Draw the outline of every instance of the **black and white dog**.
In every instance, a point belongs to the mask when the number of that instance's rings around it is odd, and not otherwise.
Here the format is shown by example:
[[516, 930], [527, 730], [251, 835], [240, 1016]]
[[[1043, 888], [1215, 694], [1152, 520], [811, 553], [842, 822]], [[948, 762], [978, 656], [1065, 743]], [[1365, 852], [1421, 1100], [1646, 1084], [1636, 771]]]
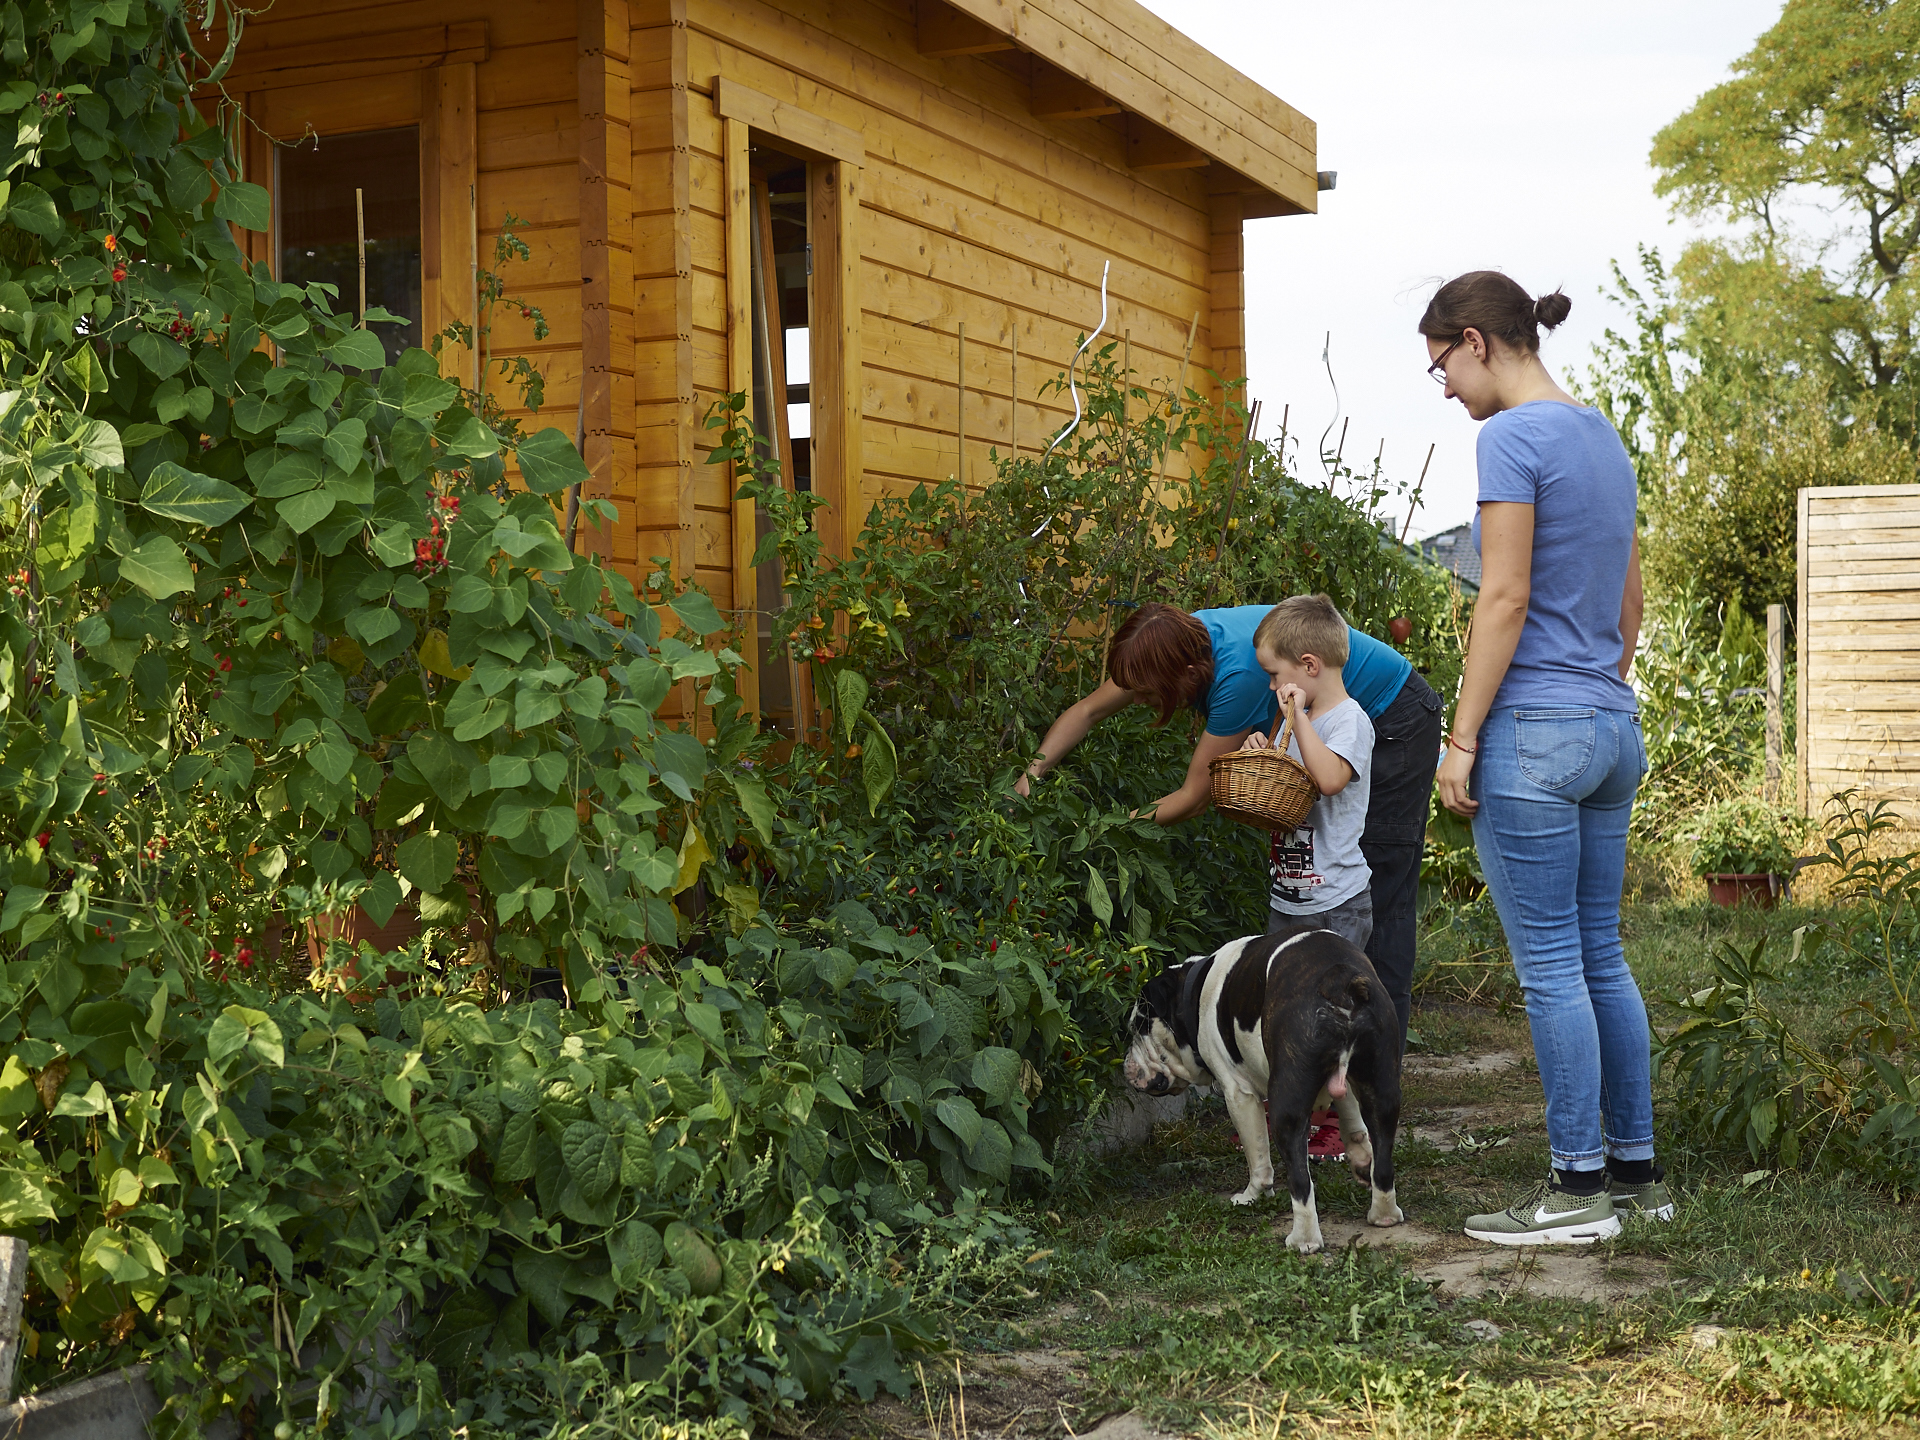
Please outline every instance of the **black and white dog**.
[[1218, 1086], [1238, 1131], [1250, 1168], [1249, 1184], [1232, 1200], [1249, 1205], [1275, 1186], [1270, 1141], [1285, 1157], [1294, 1220], [1285, 1244], [1304, 1254], [1323, 1248], [1307, 1151], [1310, 1113], [1329, 1099], [1339, 1115], [1349, 1164], [1371, 1191], [1368, 1222], [1384, 1228], [1405, 1219], [1394, 1195], [1393, 1149], [1401, 1103], [1399, 1029], [1395, 1008], [1364, 952], [1331, 931], [1315, 930], [1284, 937], [1248, 937], [1231, 941], [1212, 954], [1172, 966], [1146, 985], [1132, 1012], [1124, 1077], [1134, 1089], [1151, 1094], [1179, 1093], [1191, 1085]]

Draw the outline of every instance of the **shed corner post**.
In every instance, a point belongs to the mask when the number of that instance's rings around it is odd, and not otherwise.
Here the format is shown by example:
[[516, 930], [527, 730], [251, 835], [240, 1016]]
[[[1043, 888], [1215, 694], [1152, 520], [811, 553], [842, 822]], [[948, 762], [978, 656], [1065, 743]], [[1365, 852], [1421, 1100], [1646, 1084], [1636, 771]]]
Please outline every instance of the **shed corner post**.
[[[576, 0], [580, 147], [581, 365], [579, 383], [582, 456], [590, 475], [582, 491], [587, 498], [612, 499], [618, 471], [632, 469], [631, 439], [635, 416], [615, 414], [617, 330], [631, 330], [632, 252], [631, 28], [627, 0]], [[612, 561], [618, 549], [608, 523], [597, 519], [584, 533], [584, 552]]]

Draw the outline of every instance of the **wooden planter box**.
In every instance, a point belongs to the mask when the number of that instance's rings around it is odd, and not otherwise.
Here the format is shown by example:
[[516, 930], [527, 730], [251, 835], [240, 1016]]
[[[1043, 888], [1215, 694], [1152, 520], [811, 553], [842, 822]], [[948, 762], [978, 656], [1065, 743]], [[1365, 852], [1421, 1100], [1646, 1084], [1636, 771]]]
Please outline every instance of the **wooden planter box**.
[[[357, 954], [342, 967], [341, 976], [350, 982], [361, 982], [357, 950], [362, 940], [370, 944], [381, 954], [402, 949], [423, 931], [416, 901], [405, 900], [396, 908], [385, 925], [378, 924], [358, 903], [349, 910], [314, 917], [307, 925], [306, 944], [310, 966], [317, 972], [324, 963], [329, 943], [337, 939], [352, 947]], [[470, 913], [467, 925], [467, 937], [470, 942], [490, 942], [491, 928], [481, 907], [478, 889], [468, 886]], [[398, 983], [398, 977], [390, 970], [382, 984]], [[349, 986], [357, 991], [363, 987], [355, 983]]]

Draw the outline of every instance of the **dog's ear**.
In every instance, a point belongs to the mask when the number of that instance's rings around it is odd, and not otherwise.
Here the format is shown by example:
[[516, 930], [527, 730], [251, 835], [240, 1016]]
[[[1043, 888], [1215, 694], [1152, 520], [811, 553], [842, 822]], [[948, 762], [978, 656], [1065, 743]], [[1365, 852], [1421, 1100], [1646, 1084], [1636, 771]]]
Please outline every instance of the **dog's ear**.
[[1355, 974], [1350, 980], [1348, 990], [1354, 1008], [1359, 1009], [1369, 1004], [1371, 996], [1371, 983], [1367, 977]]

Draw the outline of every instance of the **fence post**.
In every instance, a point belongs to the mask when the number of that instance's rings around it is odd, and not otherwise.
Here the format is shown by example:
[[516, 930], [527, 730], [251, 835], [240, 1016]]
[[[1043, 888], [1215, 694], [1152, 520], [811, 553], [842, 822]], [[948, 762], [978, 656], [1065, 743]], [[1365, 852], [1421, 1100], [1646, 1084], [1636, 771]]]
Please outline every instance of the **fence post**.
[[1770, 604], [1767, 613], [1767, 670], [1765, 756], [1765, 798], [1770, 803], [1778, 802], [1782, 769], [1783, 742], [1784, 638], [1784, 604]]
[[0, 1403], [11, 1399], [15, 1368], [19, 1355], [22, 1330], [22, 1305], [29, 1265], [29, 1246], [25, 1240], [14, 1237], [0, 1237]]

